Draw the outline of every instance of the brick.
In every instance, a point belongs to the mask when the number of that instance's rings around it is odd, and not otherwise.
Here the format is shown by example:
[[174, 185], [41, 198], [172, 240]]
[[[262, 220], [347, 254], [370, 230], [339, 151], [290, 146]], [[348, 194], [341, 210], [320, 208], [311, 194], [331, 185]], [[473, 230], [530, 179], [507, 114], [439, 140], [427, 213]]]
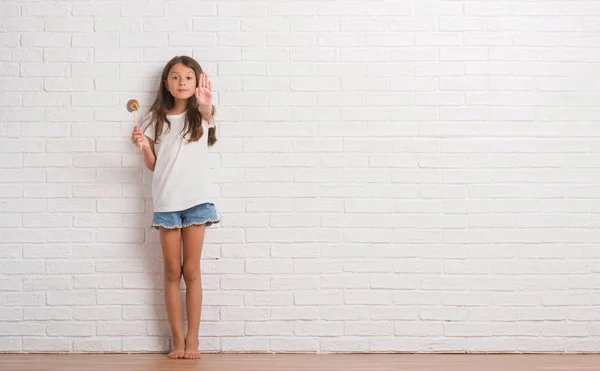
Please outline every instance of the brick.
[[73, 340], [68, 337], [37, 337], [29, 336], [23, 338], [23, 351], [30, 352], [58, 352], [62, 353], [71, 352], [73, 348], [72, 347]]
[[[29, 32], [23, 34], [21, 42], [23, 46], [30, 47], [63, 47], [65, 48], [69, 46], [69, 35], [66, 33], [47, 33]], [[72, 45], [75, 46], [80, 46], [78, 45]], [[65, 68], [64, 64], [62, 67]]]
[[73, 342], [73, 348], [74, 352], [93, 353], [120, 352], [122, 348], [120, 339], [109, 339], [96, 338], [92, 339], [75, 339]]

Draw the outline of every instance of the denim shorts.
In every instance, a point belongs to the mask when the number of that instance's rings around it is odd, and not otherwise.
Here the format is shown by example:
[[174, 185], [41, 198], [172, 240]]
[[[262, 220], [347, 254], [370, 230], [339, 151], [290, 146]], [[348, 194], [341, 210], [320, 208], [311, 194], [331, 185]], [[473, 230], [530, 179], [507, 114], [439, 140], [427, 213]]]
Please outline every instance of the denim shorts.
[[155, 229], [162, 227], [169, 229], [177, 229], [191, 226], [192, 225], [204, 225], [209, 226], [220, 221], [214, 203], [204, 203], [182, 211], [166, 212], [155, 212], [154, 215], [152, 225]]

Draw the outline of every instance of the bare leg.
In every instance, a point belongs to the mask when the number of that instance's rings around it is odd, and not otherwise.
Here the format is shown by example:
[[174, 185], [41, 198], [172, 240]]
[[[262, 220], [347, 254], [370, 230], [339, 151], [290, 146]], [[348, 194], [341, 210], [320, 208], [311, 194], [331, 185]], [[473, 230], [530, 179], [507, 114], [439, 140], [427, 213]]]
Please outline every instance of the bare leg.
[[180, 292], [180, 284], [182, 272], [181, 261], [181, 229], [168, 229], [160, 227], [160, 237], [162, 249], [164, 266], [164, 291], [166, 306], [172, 337], [173, 348], [167, 357], [177, 359], [184, 359], [185, 343], [185, 337], [183, 331], [183, 327], [182, 308]]
[[200, 321], [202, 305], [202, 285], [200, 269], [200, 262], [205, 232], [205, 225], [195, 225], [184, 228], [182, 233], [183, 237], [183, 274], [186, 285], [186, 305], [188, 324], [187, 339], [185, 349], [185, 359], [196, 359], [200, 358], [200, 354], [198, 350], [198, 342]]

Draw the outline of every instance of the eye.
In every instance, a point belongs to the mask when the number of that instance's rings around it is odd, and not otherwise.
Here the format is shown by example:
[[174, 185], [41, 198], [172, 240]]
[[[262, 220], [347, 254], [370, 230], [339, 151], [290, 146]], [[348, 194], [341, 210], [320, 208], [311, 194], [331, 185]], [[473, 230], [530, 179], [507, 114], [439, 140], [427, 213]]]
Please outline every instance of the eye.
[[190, 76], [188, 76], [188, 80], [192, 80], [192, 77]]
[[177, 80], [179, 78], [177, 76], [173, 76], [172, 78], [173, 80]]

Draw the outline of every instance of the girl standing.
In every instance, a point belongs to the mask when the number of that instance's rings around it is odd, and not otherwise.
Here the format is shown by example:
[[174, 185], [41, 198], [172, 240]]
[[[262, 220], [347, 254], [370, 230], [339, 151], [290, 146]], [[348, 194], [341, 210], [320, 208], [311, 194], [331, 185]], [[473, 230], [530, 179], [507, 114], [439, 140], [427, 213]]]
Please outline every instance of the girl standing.
[[[209, 196], [208, 150], [216, 141], [216, 132], [211, 82], [194, 59], [186, 56], [172, 58], [163, 69], [158, 93], [148, 115], [148, 129], [145, 135], [137, 125], [132, 132], [132, 142], [142, 149], [146, 167], [153, 172], [152, 193], [154, 208], [153, 227], [159, 230], [164, 263], [165, 302], [172, 335], [172, 348], [169, 358], [200, 359], [198, 348], [200, 319], [202, 304], [202, 287], [200, 269], [200, 260], [206, 227], [219, 222], [216, 209]], [[184, 335], [180, 293], [180, 283], [182, 275], [186, 286], [187, 336]], [[180, 255], [183, 244], [183, 263]]]

